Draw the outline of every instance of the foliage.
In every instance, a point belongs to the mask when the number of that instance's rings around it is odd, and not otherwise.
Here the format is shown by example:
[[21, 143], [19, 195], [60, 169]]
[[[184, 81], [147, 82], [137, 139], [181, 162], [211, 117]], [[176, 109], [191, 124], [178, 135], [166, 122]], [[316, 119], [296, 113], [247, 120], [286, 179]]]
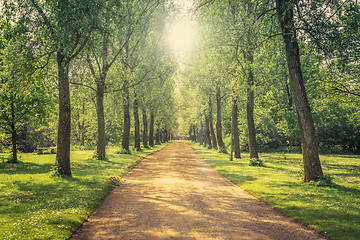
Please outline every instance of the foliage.
[[249, 166], [264, 166], [264, 161], [262, 159], [258, 158], [253, 158], [249, 160]]
[[[292, 94], [290, 90], [289, 75], [286, 65], [286, 57], [282, 39], [278, 37], [280, 30], [277, 20], [272, 13], [275, 9], [270, 9], [265, 0], [260, 2], [235, 0], [226, 2], [211, 2], [201, 7], [196, 15], [203, 37], [202, 41], [198, 43], [201, 51], [190, 55], [189, 60], [177, 78], [179, 89], [178, 99], [181, 106], [179, 113], [179, 132], [188, 137], [190, 125], [195, 124], [200, 128], [207, 99], [212, 96], [216, 85], [220, 84], [224, 95], [222, 120], [224, 127], [225, 139], [229, 137], [230, 131], [231, 110], [228, 91], [234, 90], [238, 99], [239, 127], [242, 149], [247, 151], [249, 146], [247, 137], [248, 131], [246, 127], [246, 80], [243, 71], [249, 66], [253, 69], [255, 80], [255, 114], [256, 136], [259, 149], [264, 152], [283, 151], [300, 151], [300, 131], [297, 121]], [[359, 42], [358, 38], [359, 4], [351, 1], [341, 4], [337, 1], [297, 1], [295, 7], [297, 16], [302, 69], [307, 92], [311, 106], [321, 152], [344, 152], [359, 153], [359, 133], [358, 86], [358, 64]], [[252, 42], [254, 50], [254, 63], [250, 65], [243, 57], [248, 37]], [[256, 25], [256, 33], [247, 33]], [[243, 13], [242, 5], [247, 6], [247, 13]]]
[[[17, 136], [17, 132], [22, 131], [24, 134], [30, 126], [35, 128], [42, 124], [46, 118], [52, 114], [53, 96], [51, 93], [52, 89], [51, 85], [46, 80], [40, 71], [37, 71], [38, 65], [43, 63], [36, 58], [36, 52], [32, 47], [28, 45], [29, 38], [27, 37], [28, 31], [21, 26], [12, 26], [9, 22], [1, 22], [3, 36], [7, 36], [2, 42], [2, 48], [0, 54], [0, 126], [7, 134], [12, 135], [11, 140], [12, 144], [16, 144]], [[22, 149], [27, 150], [33, 150], [35, 146], [26, 146], [30, 144], [25, 144]], [[13, 147], [13, 160], [16, 161], [16, 153]], [[29, 141], [34, 145], [36, 141]]]

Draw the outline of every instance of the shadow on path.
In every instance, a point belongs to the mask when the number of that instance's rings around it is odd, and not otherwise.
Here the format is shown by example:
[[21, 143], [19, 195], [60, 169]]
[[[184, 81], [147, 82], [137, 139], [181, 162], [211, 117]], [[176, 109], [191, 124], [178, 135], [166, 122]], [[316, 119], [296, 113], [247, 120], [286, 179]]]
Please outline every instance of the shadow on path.
[[107, 197], [103, 203], [73, 236], [71, 240], [86, 239], [215, 239], [285, 239], [290, 240], [299, 239], [327, 239], [320, 235], [293, 221], [250, 195], [220, 175], [198, 155], [184, 142], [177, 141], [171, 144], [161, 151], [147, 157], [123, 178], [120, 182], [120, 186], [116, 187]]

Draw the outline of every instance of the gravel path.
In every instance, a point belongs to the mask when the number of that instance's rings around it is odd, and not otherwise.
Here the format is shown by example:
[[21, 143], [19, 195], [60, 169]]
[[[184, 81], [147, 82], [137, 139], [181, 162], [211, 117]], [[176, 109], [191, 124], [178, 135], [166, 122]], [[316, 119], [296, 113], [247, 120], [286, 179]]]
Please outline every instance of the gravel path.
[[320, 235], [293, 221], [255, 198], [220, 175], [184, 142], [175, 141], [162, 150], [147, 157], [126, 175], [120, 182], [120, 186], [116, 187], [106, 198], [102, 204], [73, 236], [72, 240], [84, 239], [88, 240], [93, 239], [183, 239], [273, 239], [299, 240], [312, 239], [327, 239]]

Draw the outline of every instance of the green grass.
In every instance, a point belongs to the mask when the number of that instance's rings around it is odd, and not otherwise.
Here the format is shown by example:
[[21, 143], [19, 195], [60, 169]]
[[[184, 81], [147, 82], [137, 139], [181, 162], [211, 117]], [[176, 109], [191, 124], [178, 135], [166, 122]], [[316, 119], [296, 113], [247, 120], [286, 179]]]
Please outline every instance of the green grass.
[[[20, 163], [15, 164], [0, 162], [0, 239], [66, 239], [72, 234], [101, 202], [113, 186], [114, 182], [110, 177], [121, 177], [143, 157], [164, 147], [166, 145], [157, 145], [152, 148], [147, 148], [141, 151], [136, 151], [131, 155], [114, 154], [119, 149], [107, 149], [107, 160], [97, 160], [93, 158], [94, 152], [89, 150], [71, 152], [72, 178], [52, 177], [51, 170], [55, 160], [55, 154], [21, 154]], [[0, 160], [5, 157], [5, 154], [0, 154]]]
[[347, 155], [321, 155], [320, 157], [324, 173], [333, 177], [332, 185], [324, 186], [314, 183], [304, 183], [302, 180], [302, 154], [286, 154], [282, 153], [260, 154], [260, 158], [264, 161], [265, 166], [261, 167], [257, 166], [249, 166], [249, 154], [243, 154], [243, 159], [236, 159], [230, 163], [228, 154], [224, 154], [202, 147], [197, 144], [189, 143], [191, 147], [195, 150], [220, 173], [239, 186], [258, 198], [296, 220], [305, 224], [319, 232], [331, 238], [344, 240], [355, 239], [360, 239], [360, 156]]

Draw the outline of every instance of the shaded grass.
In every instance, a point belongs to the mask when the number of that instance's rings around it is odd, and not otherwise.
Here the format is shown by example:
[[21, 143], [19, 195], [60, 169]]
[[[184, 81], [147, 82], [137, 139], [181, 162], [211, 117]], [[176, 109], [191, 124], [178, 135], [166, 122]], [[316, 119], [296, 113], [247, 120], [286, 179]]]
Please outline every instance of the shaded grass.
[[157, 145], [152, 148], [148, 148], [130, 155], [123, 155], [115, 154], [116, 149], [107, 149], [107, 160], [99, 160], [92, 158], [94, 152], [89, 150], [71, 152], [71, 161], [73, 177], [51, 177], [51, 169], [55, 161], [55, 155], [46, 154], [42, 155], [35, 154], [21, 154], [21, 162], [16, 164], [6, 163], [0, 163], [0, 239], [66, 239], [76, 230], [95, 208], [99, 205], [115, 183], [114, 179], [122, 176], [145, 156], [164, 147], [166, 145]]
[[315, 183], [304, 183], [302, 180], [302, 154], [266, 153], [260, 154], [260, 158], [264, 161], [265, 166], [261, 167], [255, 166], [249, 166], [249, 154], [243, 154], [243, 159], [236, 159], [232, 162], [229, 161], [229, 155], [218, 153], [214, 150], [210, 150], [193, 143], [189, 143], [192, 148], [197, 152], [220, 173], [239, 186], [258, 198], [296, 220], [305, 224], [323, 234], [334, 239], [360, 239], [360, 158], [356, 156], [328, 155], [320, 155], [323, 169], [325, 174], [329, 174], [333, 179], [333, 183], [327, 186], [320, 186]]

